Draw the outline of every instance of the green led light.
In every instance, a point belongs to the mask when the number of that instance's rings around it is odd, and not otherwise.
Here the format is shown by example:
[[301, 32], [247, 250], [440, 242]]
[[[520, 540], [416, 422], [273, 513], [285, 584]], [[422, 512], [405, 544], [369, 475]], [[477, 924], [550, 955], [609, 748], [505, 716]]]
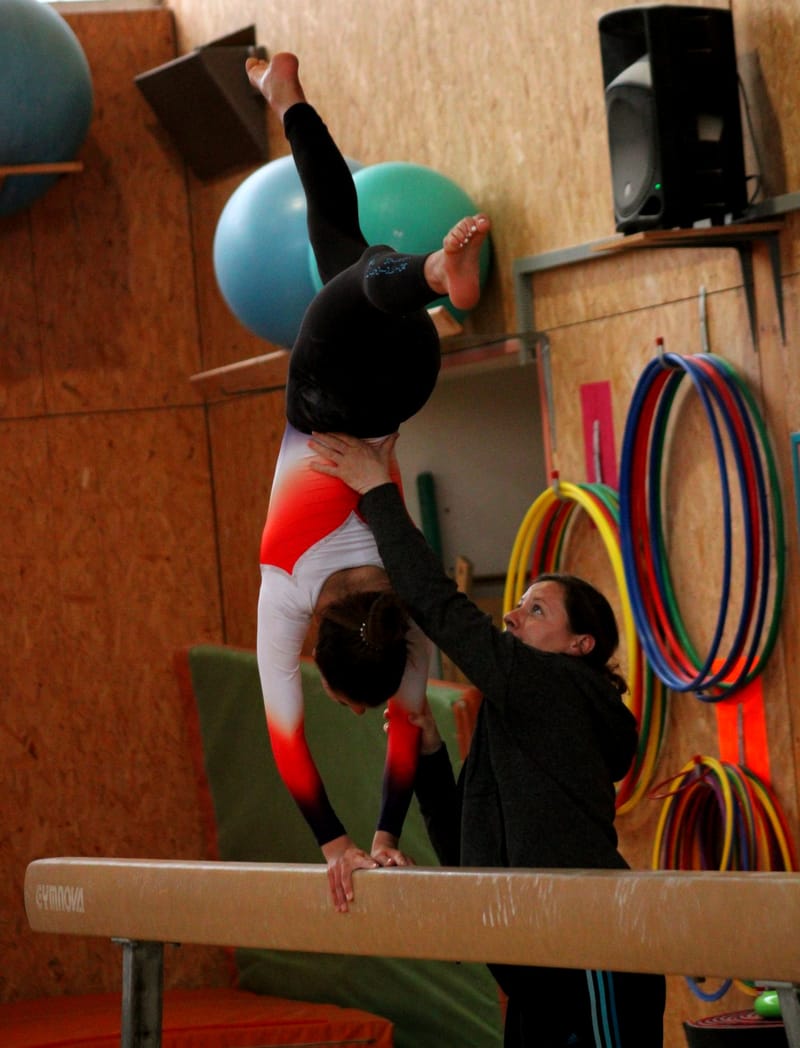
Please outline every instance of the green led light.
[[659, 190], [663, 187], [661, 182], [656, 182], [653, 187], [655, 190]]

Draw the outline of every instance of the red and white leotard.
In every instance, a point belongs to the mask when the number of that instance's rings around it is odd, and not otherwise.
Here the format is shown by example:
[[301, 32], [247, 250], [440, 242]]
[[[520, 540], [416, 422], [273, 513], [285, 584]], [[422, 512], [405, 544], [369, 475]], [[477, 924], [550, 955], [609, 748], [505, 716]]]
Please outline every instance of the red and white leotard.
[[[276, 467], [261, 547], [261, 584], [258, 613], [257, 657], [269, 732], [278, 771], [321, 845], [346, 832], [330, 804], [306, 740], [304, 729], [304, 702], [300, 673], [300, 655], [322, 586], [335, 571], [367, 565], [383, 567], [372, 533], [357, 513], [358, 495], [337, 479], [310, 470], [308, 437], [287, 424]], [[421, 708], [425, 694], [429, 667], [429, 642], [413, 622], [408, 632], [409, 655], [398, 693], [390, 704], [390, 716], [394, 715], [389, 738], [382, 805], [377, 827], [399, 837], [412, 792], [417, 759], [419, 731], [400, 713]]]

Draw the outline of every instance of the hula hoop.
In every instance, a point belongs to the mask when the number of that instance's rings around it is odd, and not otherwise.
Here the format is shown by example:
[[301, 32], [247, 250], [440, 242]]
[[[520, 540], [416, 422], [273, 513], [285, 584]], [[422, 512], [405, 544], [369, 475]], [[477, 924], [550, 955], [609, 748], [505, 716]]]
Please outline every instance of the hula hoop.
[[[776, 643], [785, 581], [784, 523], [776, 465], [766, 428], [755, 401], [729, 364], [709, 354], [683, 357], [667, 352], [647, 365], [635, 389], [625, 427], [620, 468], [620, 534], [623, 563], [637, 632], [651, 667], [665, 685], [678, 692], [694, 691], [703, 701], [718, 701], [739, 691], [761, 672]], [[707, 418], [718, 468], [724, 539], [718, 610], [707, 653], [700, 656], [691, 640], [678, 607], [668, 561], [663, 520], [665, 449], [671, 412], [680, 383], [688, 376]], [[741, 496], [742, 536], [746, 551], [737, 622], [732, 621], [733, 501], [735, 488]], [[727, 651], [721, 652], [723, 636], [731, 636]]]
[[[652, 792], [651, 796], [665, 799], [657, 825], [652, 856], [652, 869], [708, 869], [753, 871], [792, 870], [797, 869], [797, 859], [788, 831], [787, 820], [771, 788], [749, 769], [705, 756], [695, 756], [671, 779], [659, 785], [670, 787], [663, 793]], [[754, 995], [753, 986], [739, 979], [729, 979], [710, 996], [701, 990], [695, 978], [686, 978], [693, 993], [703, 1000], [718, 1000], [734, 982], [746, 993]]]

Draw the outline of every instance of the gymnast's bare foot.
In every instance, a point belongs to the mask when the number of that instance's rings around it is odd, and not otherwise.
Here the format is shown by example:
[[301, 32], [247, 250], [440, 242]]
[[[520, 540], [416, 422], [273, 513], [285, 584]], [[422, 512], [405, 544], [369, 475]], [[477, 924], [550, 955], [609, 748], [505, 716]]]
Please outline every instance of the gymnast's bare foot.
[[281, 52], [274, 55], [270, 62], [252, 57], [246, 60], [246, 71], [251, 84], [260, 91], [282, 122], [285, 113], [292, 105], [306, 100], [298, 75], [299, 62], [296, 56], [287, 52]]
[[461, 219], [445, 236], [442, 248], [427, 257], [424, 270], [425, 277], [432, 290], [448, 295], [455, 308], [470, 309], [476, 304], [480, 295], [479, 268], [480, 251], [491, 226], [490, 219], [483, 213]]

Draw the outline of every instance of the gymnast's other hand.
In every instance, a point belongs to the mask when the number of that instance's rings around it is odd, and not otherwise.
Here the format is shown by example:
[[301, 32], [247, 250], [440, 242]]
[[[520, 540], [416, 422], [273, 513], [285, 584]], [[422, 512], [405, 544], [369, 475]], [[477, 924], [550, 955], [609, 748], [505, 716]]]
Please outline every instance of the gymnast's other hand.
[[383, 864], [356, 846], [348, 836], [344, 835], [326, 843], [321, 847], [327, 863], [329, 889], [332, 902], [336, 910], [343, 913], [348, 911], [348, 903], [354, 900], [353, 874], [356, 869], [375, 869]]
[[394, 434], [379, 442], [371, 442], [343, 434], [322, 434], [314, 432], [307, 445], [316, 453], [309, 466], [315, 471], [339, 478], [361, 495], [374, 488], [391, 481], [390, 468], [394, 458], [394, 448], [399, 434]]
[[371, 856], [380, 866], [389, 868], [396, 867], [412, 866], [416, 863], [411, 857], [405, 854], [397, 848], [397, 838], [385, 831], [377, 830], [374, 836], [372, 845]]

